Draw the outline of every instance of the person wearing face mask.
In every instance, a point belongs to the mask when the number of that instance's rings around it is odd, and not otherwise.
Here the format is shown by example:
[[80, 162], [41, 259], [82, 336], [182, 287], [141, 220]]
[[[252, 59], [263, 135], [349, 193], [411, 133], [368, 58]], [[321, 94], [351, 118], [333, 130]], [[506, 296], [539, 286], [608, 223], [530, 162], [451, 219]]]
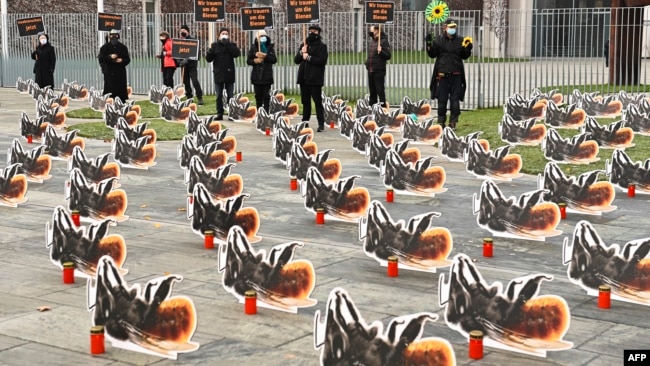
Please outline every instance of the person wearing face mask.
[[35, 77], [34, 79], [38, 86], [42, 88], [48, 86], [53, 89], [54, 83], [54, 73], [56, 62], [55, 48], [49, 43], [49, 37], [46, 33], [42, 32], [37, 35], [38, 43], [31, 55], [31, 57], [35, 62], [33, 70]]
[[321, 28], [317, 25], [309, 25], [309, 34], [305, 43], [301, 44], [297, 53], [294, 58], [294, 62], [299, 65], [297, 81], [300, 87], [301, 99], [303, 114], [302, 121], [309, 122], [311, 115], [311, 100], [313, 100], [315, 105], [318, 124], [317, 132], [324, 132], [324, 109], [322, 101], [322, 88], [324, 84], [325, 67], [327, 63], [328, 55], [327, 45], [321, 41]]
[[368, 43], [368, 53], [365, 65], [368, 72], [369, 92], [369, 102], [371, 106], [379, 102], [384, 109], [388, 106], [386, 101], [385, 90], [386, 62], [391, 59], [391, 48], [385, 33], [380, 31], [379, 26], [370, 26], [368, 35], [371, 39]]
[[105, 68], [104, 77], [104, 87], [103, 94], [111, 94], [112, 99], [119, 97], [122, 102], [128, 100], [127, 83], [127, 73], [126, 68], [130, 61], [129, 51], [127, 47], [119, 41], [120, 37], [119, 31], [112, 29], [109, 33], [109, 42], [103, 45], [100, 49], [98, 58], [100, 65], [104, 64]]
[[172, 58], [172, 41], [168, 32], [163, 31], [158, 35], [162, 45], [162, 49], [159, 55], [155, 56], [161, 59], [161, 70], [163, 78], [163, 85], [172, 88], [174, 87], [174, 74], [177, 67], [175, 59]]
[[[184, 68], [182, 75], [185, 91], [185, 95], [187, 99], [193, 98], [193, 91], [192, 86], [194, 87], [198, 101], [198, 105], [203, 105], [203, 92], [198, 77], [198, 73], [197, 69], [198, 65], [198, 57], [189, 57], [191, 58], [180, 60], [179, 65]], [[179, 35], [183, 39], [193, 40], [197, 38], [191, 35], [188, 25], [182, 25]]]
[[263, 107], [268, 112], [269, 110], [271, 85], [274, 83], [273, 74], [273, 65], [278, 61], [274, 50], [274, 46], [271, 42], [270, 38], [264, 30], [258, 30], [256, 38], [251, 46], [247, 55], [247, 64], [252, 66], [251, 75], [251, 83], [253, 84], [256, 103], [257, 108]]
[[240, 56], [240, 51], [236, 45], [229, 40], [229, 30], [226, 28], [221, 28], [219, 35], [219, 41], [212, 43], [206, 54], [206, 62], [213, 62], [213, 74], [215, 86], [216, 97], [217, 115], [216, 120], [223, 120], [224, 109], [223, 92], [226, 89], [227, 98], [226, 103], [232, 98], [234, 89], [235, 77], [235, 64], [234, 59]]
[[463, 101], [466, 88], [466, 80], [463, 61], [471, 56], [473, 45], [471, 40], [464, 41], [463, 37], [457, 35], [457, 25], [454, 20], [448, 19], [443, 23], [443, 33], [434, 37], [430, 33], [426, 38], [426, 48], [428, 56], [436, 59], [430, 85], [431, 99], [438, 99], [438, 123], [444, 128], [447, 121], [447, 107], [448, 101], [450, 106], [449, 128], [455, 129], [460, 115], [460, 101]]

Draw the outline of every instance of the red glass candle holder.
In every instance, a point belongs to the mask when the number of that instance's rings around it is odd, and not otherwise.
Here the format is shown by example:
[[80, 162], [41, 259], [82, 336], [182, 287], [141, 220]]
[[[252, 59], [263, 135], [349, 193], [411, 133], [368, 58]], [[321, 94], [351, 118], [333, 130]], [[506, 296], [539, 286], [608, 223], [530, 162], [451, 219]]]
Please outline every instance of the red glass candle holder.
[[191, 204], [193, 204], [193, 200], [194, 200], [193, 194], [187, 194], [188, 199], [188, 203]]
[[565, 219], [567, 218], [566, 209], [566, 204], [564, 203], [560, 203], [558, 204], [559, 208], [561, 217], [561, 219]]
[[628, 191], [627, 193], [628, 197], [635, 197], [635, 184], [631, 183], [629, 183], [628, 186]]
[[330, 122], [329, 127], [331, 128], [329, 129], [334, 129], [335, 127], [335, 122]]
[[204, 245], [205, 249], [213, 249], [214, 247], [214, 232], [210, 230], [206, 230], [204, 234]]
[[245, 309], [245, 314], [250, 315], [255, 315], [257, 312], [257, 296], [256, 291], [252, 290], [247, 290], [245, 293], [245, 304], [244, 311]]
[[293, 177], [291, 177], [290, 182], [290, 188], [293, 192], [294, 191], [298, 189], [298, 185], [297, 178]]
[[611, 288], [607, 285], [601, 285], [600, 287], [599, 285], [598, 307], [602, 309], [609, 309], [611, 306]]
[[474, 330], [469, 333], [469, 358], [474, 359], [483, 359], [483, 333], [478, 330]]
[[105, 343], [104, 326], [92, 326], [90, 332], [90, 353], [94, 355], [101, 354], [105, 353]]
[[28, 134], [27, 137], [27, 143], [29, 144], [33, 143], [33, 136], [30, 134]]
[[324, 209], [320, 208], [319, 207], [316, 211], [316, 224], [317, 224], [321, 225], [325, 223], [324, 213]]
[[75, 226], [79, 227], [80, 225], [80, 214], [78, 210], [72, 210], [71, 213], [71, 218]]
[[242, 157], [242, 153], [243, 152], [240, 151], [236, 152], [236, 162], [242, 162], [243, 158]]
[[486, 257], [492, 257], [493, 255], [493, 239], [489, 238], [484, 238], [483, 241], [483, 256]]
[[386, 190], [386, 202], [390, 203], [394, 202], [394, 193], [393, 189], [390, 189], [390, 188]]
[[267, 136], [270, 136], [271, 132], [270, 128], [267, 127], [265, 131], [265, 135]]
[[73, 262], [64, 262], [63, 265], [63, 283], [66, 284], [73, 284], [75, 281], [74, 273], [75, 267], [75, 263]]
[[398, 277], [398, 258], [395, 256], [389, 256], [388, 259], [387, 276], [390, 277]]

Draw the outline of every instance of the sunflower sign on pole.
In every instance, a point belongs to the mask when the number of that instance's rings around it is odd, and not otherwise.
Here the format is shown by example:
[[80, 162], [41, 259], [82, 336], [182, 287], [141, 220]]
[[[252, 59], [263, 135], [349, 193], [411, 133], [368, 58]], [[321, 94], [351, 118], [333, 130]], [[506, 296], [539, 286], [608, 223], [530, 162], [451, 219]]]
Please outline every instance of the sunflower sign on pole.
[[448, 4], [445, 1], [437, 0], [432, 2], [427, 6], [425, 10], [425, 14], [426, 20], [433, 24], [440, 24], [449, 18], [450, 12]]

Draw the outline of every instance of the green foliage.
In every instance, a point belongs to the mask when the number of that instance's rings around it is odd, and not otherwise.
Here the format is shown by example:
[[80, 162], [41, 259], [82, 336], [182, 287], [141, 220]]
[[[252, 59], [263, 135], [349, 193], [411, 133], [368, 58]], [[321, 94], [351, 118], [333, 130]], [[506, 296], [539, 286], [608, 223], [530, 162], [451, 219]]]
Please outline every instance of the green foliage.
[[[140, 121], [140, 123], [148, 122], [148, 128], [156, 130], [157, 139], [161, 141], [176, 140], [180, 140], [186, 133], [185, 125], [181, 123], [167, 122], [161, 119], [155, 119], [149, 120]], [[68, 129], [71, 130], [79, 130], [78, 135], [82, 137], [105, 140], [112, 140], [114, 137], [114, 130], [105, 126], [105, 122], [88, 122], [75, 124]]]

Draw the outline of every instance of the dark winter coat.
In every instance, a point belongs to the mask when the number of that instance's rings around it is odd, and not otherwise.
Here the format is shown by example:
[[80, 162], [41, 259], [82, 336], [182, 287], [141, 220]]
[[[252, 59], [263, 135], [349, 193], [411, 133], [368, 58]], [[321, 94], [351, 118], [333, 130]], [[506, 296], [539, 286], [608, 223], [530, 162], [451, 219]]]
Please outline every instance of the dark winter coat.
[[40, 45], [32, 52], [31, 57], [35, 62], [33, 70], [35, 77], [35, 82], [42, 88], [46, 86], [54, 87], [54, 74], [56, 63], [56, 58], [55, 49], [49, 42], [44, 45]]
[[[184, 67], [185, 68], [185, 72], [188, 72], [192, 70], [196, 70], [198, 65], [198, 60], [200, 56], [200, 54], [199, 53], [199, 57], [192, 57], [184, 59], [179, 60], [178, 62], [178, 66], [180, 67]], [[194, 36], [190, 35], [183, 39], [190, 40], [194, 40], [198, 39]]]
[[[128, 100], [127, 83], [127, 73], [126, 68], [130, 62], [129, 52], [127, 46], [119, 42], [114, 45], [110, 42], [108, 42], [101, 47], [98, 58], [100, 65], [104, 65], [104, 70], [105, 88], [102, 94], [106, 94], [110, 93], [113, 98], [118, 97], [123, 101]], [[113, 59], [109, 56], [112, 54], [116, 54], [117, 58]], [[121, 63], [115, 62], [119, 58], [123, 59]]]
[[211, 48], [207, 51], [206, 58], [206, 62], [213, 62], [213, 71], [214, 81], [216, 84], [227, 83], [235, 83], [235, 64], [234, 59], [240, 56], [240, 51], [235, 44], [227, 40], [212, 43]]
[[390, 45], [387, 39], [387, 35], [383, 32], [381, 32], [381, 46], [382, 50], [381, 53], [377, 53], [378, 40], [373, 37], [368, 43], [368, 49], [367, 58], [365, 62], [366, 69], [370, 72], [375, 72], [385, 70], [386, 68], [387, 61], [391, 59], [391, 50]]
[[463, 36], [456, 35], [449, 37], [445, 34], [438, 34], [434, 39], [430, 33], [426, 38], [426, 48], [428, 56], [436, 59], [430, 85], [431, 95], [431, 99], [437, 99], [437, 86], [440, 73], [449, 74], [454, 74], [459, 73], [462, 78], [462, 92], [460, 100], [463, 102], [466, 89], [466, 80], [463, 61], [470, 57], [473, 46], [472, 42], [466, 47], [463, 46]]
[[297, 80], [297, 84], [302, 84], [320, 86], [324, 86], [325, 65], [327, 64], [328, 54], [327, 45], [320, 40], [313, 42], [307, 42], [307, 52], [309, 56], [307, 60], [303, 59], [301, 51], [303, 44], [301, 44], [294, 58], [294, 62], [299, 65]]
[[255, 63], [256, 53], [259, 52], [259, 48], [257, 38], [254, 42], [248, 52], [247, 57], [247, 64], [252, 66], [251, 75], [251, 84], [265, 84], [270, 85], [274, 83], [273, 72], [273, 65], [278, 61], [274, 50], [274, 46], [271, 42], [270, 37], [267, 36], [267, 51], [263, 63], [257, 64]]

